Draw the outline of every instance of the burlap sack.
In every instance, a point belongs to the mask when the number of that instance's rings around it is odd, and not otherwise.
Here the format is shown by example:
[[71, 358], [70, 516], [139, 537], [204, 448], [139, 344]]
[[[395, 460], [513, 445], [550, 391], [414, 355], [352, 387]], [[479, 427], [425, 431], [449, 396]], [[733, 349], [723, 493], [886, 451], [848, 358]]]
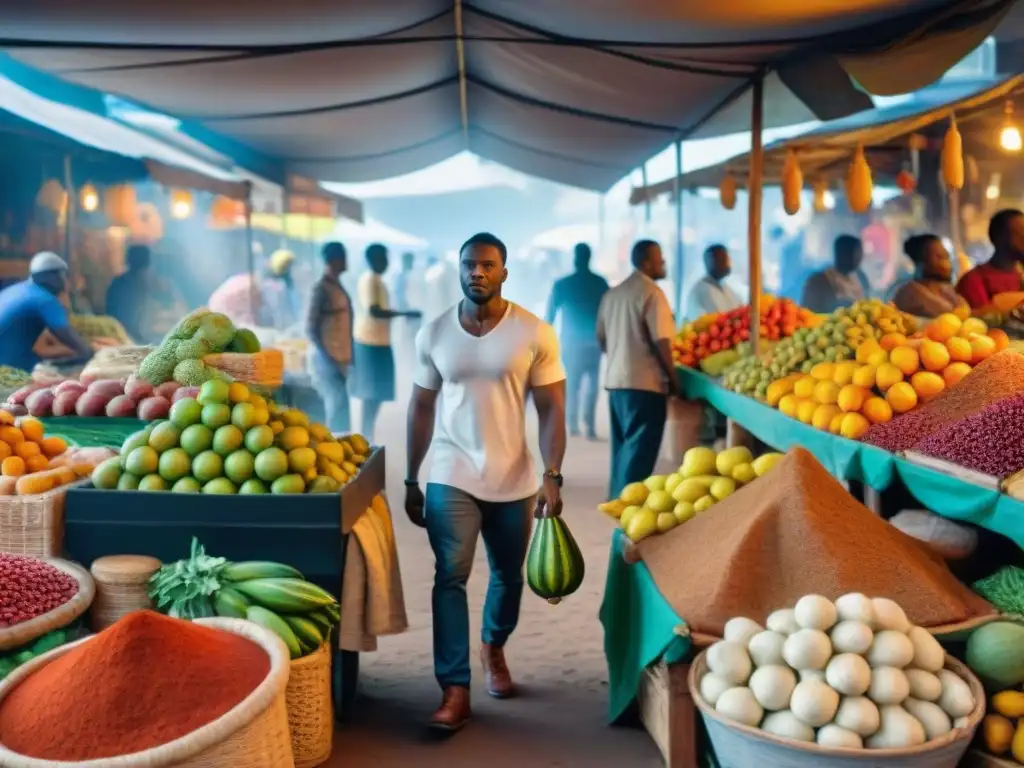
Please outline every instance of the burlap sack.
[[957, 580], [938, 557], [854, 500], [808, 451], [796, 447], [767, 474], [695, 518], [665, 534], [645, 539], [637, 547], [662, 595], [695, 632], [721, 637], [726, 620], [742, 615], [763, 623], [770, 611], [791, 606], [804, 595], [817, 593], [833, 599], [850, 592], [860, 592], [872, 597], [889, 597], [901, 605], [913, 623], [932, 629], [995, 615], [995, 609]]

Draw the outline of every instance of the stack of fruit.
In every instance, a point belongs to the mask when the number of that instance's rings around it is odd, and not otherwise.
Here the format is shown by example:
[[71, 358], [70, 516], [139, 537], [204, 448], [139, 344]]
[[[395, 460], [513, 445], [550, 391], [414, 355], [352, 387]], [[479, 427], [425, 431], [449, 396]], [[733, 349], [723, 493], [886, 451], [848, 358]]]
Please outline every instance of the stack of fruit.
[[767, 403], [791, 417], [820, 429], [854, 439], [862, 437], [871, 425], [888, 422], [896, 415], [910, 411], [957, 383], [972, 370], [973, 366], [1005, 347], [1010, 342], [1000, 330], [989, 331], [978, 319], [961, 320], [951, 313], [935, 318], [918, 336], [910, 338], [895, 332], [885, 334], [878, 340], [866, 338], [857, 347], [855, 361], [822, 362], [813, 366], [807, 374], [791, 374], [766, 386], [764, 398]]
[[99, 464], [91, 477], [95, 488], [109, 489], [221, 494], [267, 494], [336, 493], [355, 476], [371, 451], [366, 439], [356, 434], [338, 440], [321, 424], [310, 424], [307, 414], [296, 409], [281, 408], [241, 384], [212, 380], [204, 383], [195, 396], [182, 398], [172, 405], [168, 420], [159, 420], [127, 438], [119, 456]]
[[709, 509], [718, 502], [730, 496], [738, 488], [766, 474], [784, 455], [779, 453], [765, 453], [755, 459], [746, 447], [730, 448], [717, 453], [709, 447], [695, 447], [686, 452], [681, 466], [672, 474], [651, 476], [644, 481], [629, 484], [622, 491], [619, 498], [599, 505], [597, 509], [618, 519], [620, 526], [634, 542], [656, 533], [664, 533]]
[[[146, 421], [166, 417], [176, 394], [183, 388], [174, 381], [155, 387], [143, 379], [132, 376], [126, 379], [103, 379], [86, 382], [76, 379], [66, 380], [53, 386], [29, 385], [12, 394], [5, 405], [5, 409], [17, 413], [22, 406], [29, 415], [41, 418], [78, 416], [83, 417], [136, 418]], [[190, 392], [181, 392], [180, 398]]]
[[0, 411], [0, 496], [23, 495], [38, 495], [69, 484], [89, 475], [97, 464], [109, 456], [110, 452], [105, 449], [69, 449], [64, 439], [56, 436], [46, 436], [43, 423], [32, 417], [25, 417], [17, 421], [6, 411]]
[[[750, 338], [750, 310], [747, 305], [728, 312], [703, 315], [693, 322], [683, 326], [673, 343], [673, 356], [677, 365], [694, 368], [704, 359], [718, 352], [731, 349]], [[767, 340], [777, 340], [791, 336], [799, 329], [811, 326], [818, 322], [818, 317], [787, 299], [777, 299], [767, 295], [762, 297], [760, 337]]]
[[977, 629], [968, 640], [966, 660], [973, 671], [980, 676], [988, 691], [992, 693], [987, 714], [982, 725], [982, 745], [989, 754], [1010, 758], [1024, 765], [1024, 626], [1010, 622], [995, 622]]
[[189, 559], [162, 566], [149, 581], [149, 592], [156, 609], [173, 617], [191, 619], [217, 616], [250, 620], [277, 634], [285, 643], [293, 659], [313, 653], [325, 644], [340, 617], [340, 608], [335, 597], [323, 589], [307, 581], [297, 569], [281, 563], [258, 561], [232, 563], [223, 558], [209, 556], [194, 538]]

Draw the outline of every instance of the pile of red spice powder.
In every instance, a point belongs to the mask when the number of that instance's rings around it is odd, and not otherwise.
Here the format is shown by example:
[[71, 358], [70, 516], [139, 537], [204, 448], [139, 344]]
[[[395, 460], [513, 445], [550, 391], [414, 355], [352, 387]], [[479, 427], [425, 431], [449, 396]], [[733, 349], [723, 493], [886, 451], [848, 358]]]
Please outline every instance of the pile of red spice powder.
[[60, 761], [81, 761], [130, 754], [173, 741], [220, 717], [245, 699], [266, 678], [270, 668], [269, 656], [259, 645], [243, 637], [147, 611], [134, 612], [22, 681], [0, 704], [0, 743], [15, 752], [30, 757]]

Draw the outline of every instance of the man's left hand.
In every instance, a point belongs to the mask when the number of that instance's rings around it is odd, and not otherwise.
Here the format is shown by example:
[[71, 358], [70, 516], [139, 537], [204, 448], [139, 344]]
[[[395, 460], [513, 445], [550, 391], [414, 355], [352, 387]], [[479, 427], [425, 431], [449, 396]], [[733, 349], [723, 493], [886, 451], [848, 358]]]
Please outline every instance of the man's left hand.
[[537, 504], [536, 517], [553, 517], [561, 515], [562, 507], [561, 489], [555, 479], [550, 477], [545, 477], [541, 491]]

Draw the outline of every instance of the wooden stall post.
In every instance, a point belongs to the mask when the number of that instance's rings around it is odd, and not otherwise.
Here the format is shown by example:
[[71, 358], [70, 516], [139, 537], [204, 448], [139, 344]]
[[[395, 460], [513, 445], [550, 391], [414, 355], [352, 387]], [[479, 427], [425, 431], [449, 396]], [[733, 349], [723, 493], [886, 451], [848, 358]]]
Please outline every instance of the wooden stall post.
[[640, 719], [662, 754], [666, 768], [698, 768], [697, 747], [697, 720], [699, 716], [688, 684], [689, 664], [681, 663], [669, 665], [659, 662], [645, 669], [637, 694]]

